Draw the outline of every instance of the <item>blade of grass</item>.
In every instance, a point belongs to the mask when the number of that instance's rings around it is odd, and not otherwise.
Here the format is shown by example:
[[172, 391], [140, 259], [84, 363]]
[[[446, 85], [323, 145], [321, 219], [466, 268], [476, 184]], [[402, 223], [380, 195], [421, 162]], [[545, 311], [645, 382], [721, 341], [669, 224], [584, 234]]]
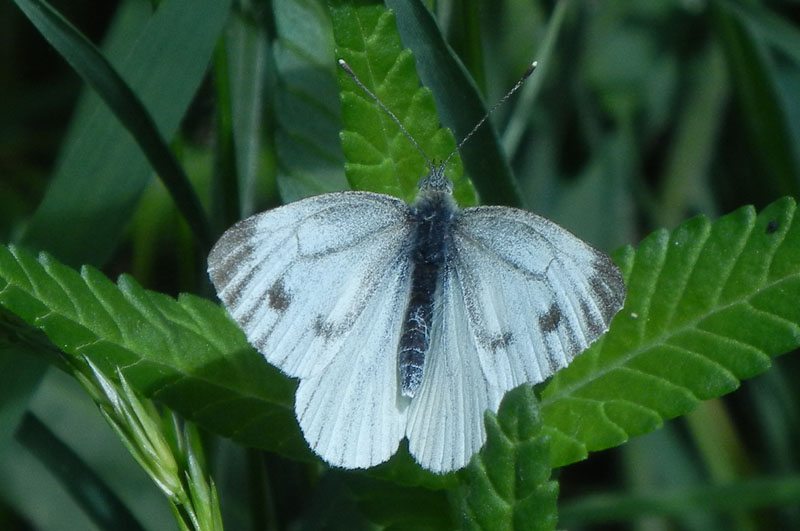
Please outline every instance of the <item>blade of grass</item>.
[[538, 64], [536, 73], [528, 80], [522, 88], [518, 97], [513, 104], [513, 109], [509, 114], [509, 121], [502, 136], [502, 144], [509, 159], [514, 159], [515, 154], [519, 148], [522, 136], [530, 120], [530, 115], [534, 107], [534, 102], [540, 91], [547, 73], [555, 57], [555, 45], [563, 27], [568, 9], [573, 3], [568, 0], [563, 0], [557, 3], [548, 23], [547, 32], [538, 50], [537, 59]]
[[216, 226], [222, 231], [239, 219], [238, 182], [238, 169], [235, 155], [236, 151], [233, 131], [231, 85], [226, 39], [223, 35], [219, 41], [214, 54], [213, 61], [214, 84], [216, 91], [216, 150], [212, 197], [212, 215]]
[[732, 12], [736, 14], [739, 19], [759, 34], [765, 41], [779, 49], [800, 64], [800, 30], [788, 22], [789, 18], [782, 18], [760, 4], [747, 4], [739, 1], [727, 0], [716, 0], [716, 2], [724, 6]]
[[266, 70], [268, 63], [267, 55], [268, 51], [264, 28], [245, 18], [234, 14], [228, 24], [225, 39], [228, 58], [230, 80], [232, 123], [236, 161], [238, 173], [239, 216], [246, 217], [256, 212], [257, 205], [257, 196], [260, 165], [261, 141]]
[[81, 458], [59, 439], [36, 417], [29, 413], [24, 418], [15, 437], [53, 473], [76, 502], [101, 529], [112, 529], [138, 531], [144, 529], [131, 512], [94, 472], [88, 468]]
[[[85, 121], [81, 134], [72, 135], [75, 140], [63, 154], [57, 171], [41, 204], [31, 220], [22, 242], [30, 247], [49, 250], [71, 264], [101, 264], [107, 259], [128, 221], [145, 186], [152, 174], [147, 161], [129, 133], [104, 105], [92, 110], [93, 116]], [[146, 25], [120, 65], [119, 72], [139, 99], [145, 104], [163, 138], [171, 138], [205, 73], [213, 47], [226, 18], [231, 1], [199, 0], [164, 0]], [[38, 6], [30, 0], [20, 0], [27, 5]]]
[[202, 206], [189, 181], [158, 129], [153, 119], [142, 102], [101, 53], [88, 39], [48, 4], [43, 0], [15, 0], [17, 5], [50, 43], [89, 85], [94, 88], [115, 115], [130, 132], [154, 169], [160, 176], [203, 248], [210, 251], [211, 233]]
[[732, 77], [747, 128], [764, 173], [763, 180], [771, 182], [777, 193], [797, 196], [800, 191], [800, 165], [796, 147], [798, 142], [788, 122], [786, 107], [777, 86], [775, 72], [766, 52], [764, 44], [736, 14], [720, 4], [716, 10], [716, 24], [728, 62]]

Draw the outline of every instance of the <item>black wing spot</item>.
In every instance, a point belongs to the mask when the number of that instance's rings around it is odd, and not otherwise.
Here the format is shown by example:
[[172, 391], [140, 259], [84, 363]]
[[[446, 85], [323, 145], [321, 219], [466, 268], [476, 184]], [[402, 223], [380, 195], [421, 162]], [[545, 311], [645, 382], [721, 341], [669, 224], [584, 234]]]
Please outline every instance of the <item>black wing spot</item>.
[[779, 222], [776, 220], [772, 220], [767, 223], [765, 231], [767, 234], [771, 234], [777, 231], [779, 227]]
[[496, 336], [490, 338], [489, 344], [489, 348], [494, 352], [501, 349], [505, 349], [513, 342], [514, 338], [513, 334], [510, 332], [505, 332], [494, 335]]
[[587, 328], [592, 338], [596, 338], [606, 331], [605, 323], [598, 319], [597, 315], [590, 306], [586, 300], [580, 299], [579, 303], [583, 317], [585, 318]]
[[562, 317], [562, 313], [556, 302], [552, 304], [546, 313], [539, 316], [539, 328], [545, 333], [552, 332], [557, 329]]
[[269, 289], [267, 293], [269, 299], [268, 303], [270, 308], [279, 312], [283, 312], [288, 308], [292, 298], [285, 288], [282, 279], [277, 279]]
[[[593, 276], [589, 280], [589, 286], [594, 296], [594, 301], [599, 307], [604, 322], [609, 323], [613, 317], [620, 309], [624, 300], [625, 294], [625, 287], [618, 272], [614, 276], [600, 275]], [[616, 291], [617, 285], [610, 286], [609, 283], [615, 284], [619, 281], [620, 292]]]
[[341, 324], [326, 320], [322, 315], [317, 315], [315, 318], [312, 326], [315, 334], [327, 341], [345, 334], [350, 328], [345, 324], [353, 319], [349, 315]]

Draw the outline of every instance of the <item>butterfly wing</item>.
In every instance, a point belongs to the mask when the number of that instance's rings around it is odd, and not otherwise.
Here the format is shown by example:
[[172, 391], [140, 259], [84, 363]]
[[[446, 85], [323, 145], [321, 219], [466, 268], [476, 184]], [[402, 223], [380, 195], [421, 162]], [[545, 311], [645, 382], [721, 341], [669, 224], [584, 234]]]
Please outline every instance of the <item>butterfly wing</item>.
[[376, 296], [381, 300], [385, 295], [378, 289], [384, 278], [403, 274], [407, 265], [396, 258], [402, 254], [408, 238], [407, 207], [402, 201], [383, 195], [364, 192], [341, 192], [308, 198], [242, 220], [224, 233], [209, 255], [209, 273], [219, 296], [232, 316], [243, 329], [248, 339], [270, 362], [291, 376], [302, 378], [313, 376], [323, 371], [341, 351], [351, 335], [359, 335], [358, 319]]
[[486, 441], [482, 415], [486, 409], [496, 412], [504, 393], [520, 384], [541, 382], [566, 365], [604, 332], [625, 298], [625, 287], [619, 270], [608, 257], [549, 220], [522, 210], [492, 206], [471, 208], [460, 212], [454, 220], [438, 297], [439, 301], [422, 386], [410, 409], [407, 432], [410, 451], [423, 466], [438, 473], [463, 468]]
[[409, 443], [409, 450], [421, 466], [436, 473], [444, 473], [464, 467], [485, 442], [486, 435], [483, 420], [483, 412], [487, 409], [497, 410], [504, 391], [489, 382], [484, 376], [475, 342], [472, 340], [463, 282], [459, 275], [460, 271], [448, 264], [443, 272], [434, 315], [430, 349], [426, 358], [422, 383], [409, 408], [406, 433]]
[[295, 402], [296, 415], [310, 447], [328, 462], [349, 468], [367, 467], [387, 460], [396, 449], [405, 428], [404, 404], [397, 400], [396, 352], [400, 331], [397, 319], [407, 304], [410, 280], [406, 247], [409, 235], [407, 204], [387, 196], [362, 192], [344, 192], [308, 198], [243, 220], [223, 234], [209, 256], [209, 272], [220, 298], [251, 342], [269, 362], [300, 380]]
[[403, 257], [389, 269], [390, 273], [383, 276], [376, 290], [382, 295], [373, 297], [352, 326], [358, 332], [349, 334], [339, 353], [324, 371], [313, 377], [302, 379], [297, 390], [295, 406], [298, 419], [305, 438], [317, 454], [330, 464], [347, 468], [367, 468], [388, 460], [395, 452], [404, 434], [406, 422], [406, 410], [410, 400], [401, 396], [398, 389], [397, 362], [397, 347], [401, 330], [397, 318], [404, 310], [408, 300], [409, 284], [408, 266]]
[[551, 221], [526, 211], [504, 207], [488, 206], [465, 209], [453, 224], [452, 261], [462, 283], [469, 324], [484, 374], [489, 382], [505, 390], [511, 389], [522, 383], [539, 383], [568, 364], [608, 329], [611, 320], [622, 306], [626, 291], [621, 272], [609, 257]]

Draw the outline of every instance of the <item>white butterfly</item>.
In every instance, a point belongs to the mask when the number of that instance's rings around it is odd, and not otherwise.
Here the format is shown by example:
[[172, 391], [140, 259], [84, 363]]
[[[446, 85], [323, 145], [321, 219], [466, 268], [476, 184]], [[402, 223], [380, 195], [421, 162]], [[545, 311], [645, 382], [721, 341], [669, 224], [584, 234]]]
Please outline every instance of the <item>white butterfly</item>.
[[250, 343], [285, 373], [300, 380], [294, 409], [307, 442], [327, 463], [347, 468], [366, 468], [388, 460], [407, 436], [411, 453], [424, 468], [440, 473], [462, 468], [485, 442], [484, 410], [497, 411], [503, 393], [521, 384], [541, 382], [566, 365], [608, 329], [609, 322], [621, 307], [626, 291], [620, 272], [610, 259], [559, 226], [530, 212], [499, 206], [485, 206], [458, 210], [451, 196], [450, 184], [439, 170], [421, 182], [419, 196], [412, 206], [390, 196], [366, 192], [339, 192], [304, 199], [243, 220], [224, 233], [209, 256], [209, 273], [231, 316], [242, 326]]
[[549, 220], [523, 210], [497, 206], [457, 209], [441, 164], [420, 182], [418, 198], [410, 205], [394, 197], [366, 192], [339, 192], [308, 198], [247, 218], [226, 231], [210, 253], [208, 270], [219, 296], [252, 345], [284, 373], [300, 380], [295, 399], [295, 413], [307, 443], [327, 463], [346, 468], [367, 468], [389, 460], [405, 436], [411, 453], [422, 467], [441, 474], [464, 467], [485, 442], [484, 411], [496, 412], [505, 392], [524, 383], [538, 384], [566, 366], [604, 332], [626, 298], [622, 275], [610, 258]]

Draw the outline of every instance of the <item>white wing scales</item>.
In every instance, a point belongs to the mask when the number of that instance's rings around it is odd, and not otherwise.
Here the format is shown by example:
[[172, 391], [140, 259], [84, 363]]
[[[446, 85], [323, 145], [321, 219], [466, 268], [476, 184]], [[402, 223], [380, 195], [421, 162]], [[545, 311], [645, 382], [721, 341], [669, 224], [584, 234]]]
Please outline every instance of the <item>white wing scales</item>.
[[354, 322], [375, 296], [383, 300], [385, 294], [376, 291], [386, 276], [402, 273], [397, 259], [408, 239], [407, 207], [404, 202], [387, 196], [362, 192], [344, 192], [309, 198], [241, 221], [223, 235], [209, 256], [209, 272], [219, 295], [231, 315], [242, 327], [248, 339], [269, 361], [291, 376], [302, 378], [311, 377], [323, 371], [342, 350]]
[[295, 408], [300, 426], [306, 439], [314, 450], [330, 464], [351, 468], [366, 468], [388, 460], [395, 452], [404, 434], [406, 419], [405, 411], [410, 399], [401, 397], [398, 387], [396, 352], [400, 334], [397, 318], [405, 309], [409, 287], [408, 262], [399, 259], [383, 276], [377, 291], [384, 296], [373, 297], [366, 308], [352, 324], [353, 333], [348, 335], [340, 350], [325, 370], [314, 377], [302, 379], [297, 390]]
[[475, 343], [468, 325], [468, 316], [464, 301], [463, 281], [457, 268], [451, 267], [444, 270], [432, 338], [432, 343], [426, 360], [425, 371], [422, 384], [410, 407], [406, 432], [409, 442], [409, 451], [423, 467], [437, 473], [443, 473], [464, 467], [483, 444], [486, 437], [482, 414], [488, 409], [496, 412], [504, 391], [488, 381], [482, 369]]
[[621, 306], [625, 296], [625, 287], [620, 272], [609, 258], [556, 224], [529, 212], [503, 207], [478, 207], [463, 210], [454, 222], [451, 260], [461, 282], [465, 284], [464, 299], [469, 326], [487, 382], [507, 391], [522, 383], [539, 383], [567, 364], [607, 330], [611, 319]]

